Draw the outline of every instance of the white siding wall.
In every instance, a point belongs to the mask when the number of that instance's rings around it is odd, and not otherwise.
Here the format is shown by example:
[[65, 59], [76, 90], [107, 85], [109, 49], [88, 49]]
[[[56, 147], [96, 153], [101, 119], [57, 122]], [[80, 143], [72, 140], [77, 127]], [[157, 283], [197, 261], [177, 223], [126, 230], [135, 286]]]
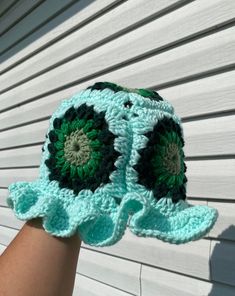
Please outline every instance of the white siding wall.
[[3, 0], [0, 4], [0, 90], [0, 253], [10, 243], [24, 223], [16, 219], [4, 200], [8, 196], [7, 186], [14, 181], [35, 179], [38, 174], [41, 149], [50, 116], [61, 100], [98, 81], [111, 81], [130, 87], [148, 87], [157, 90], [161, 96], [172, 102], [178, 115], [182, 117], [185, 133], [188, 185], [188, 200], [195, 204], [207, 204], [218, 209], [220, 215], [213, 230], [201, 240], [181, 245], [173, 245], [150, 238], [139, 238], [127, 231], [122, 240], [112, 247], [94, 248], [83, 243], [79, 258], [74, 295], [96, 296], [100, 295], [185, 296], [231, 296], [235, 294], [235, 111], [235, 0], [198, 0], [194, 1], [172, 0], [98, 0], [68, 1], [62, 0], [7, 1]]

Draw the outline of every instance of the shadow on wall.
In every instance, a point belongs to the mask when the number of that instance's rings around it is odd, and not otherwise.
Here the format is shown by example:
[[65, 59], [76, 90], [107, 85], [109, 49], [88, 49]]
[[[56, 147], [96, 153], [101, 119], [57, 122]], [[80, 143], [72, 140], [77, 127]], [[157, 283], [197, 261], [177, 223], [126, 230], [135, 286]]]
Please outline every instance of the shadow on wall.
[[[213, 283], [216, 282], [223, 284], [213, 284], [212, 289], [208, 295], [209, 296], [234, 296], [235, 294], [235, 244], [231, 242], [231, 237], [235, 237], [235, 226], [231, 225], [218, 236], [218, 239], [221, 239], [221, 241], [212, 241], [211, 249], [213, 250], [210, 260], [210, 268], [211, 266], [210, 275], [210, 279]], [[227, 286], [229, 284], [231, 288]]]
[[[4, 49], [0, 54], [0, 63], [3, 62], [13, 56], [27, 46], [44, 35], [48, 32], [52, 30], [80, 11], [96, 0], [83, 0], [79, 1], [68, 1], [69, 4], [65, 6], [59, 10], [53, 9], [54, 5], [55, 5], [55, 1], [47, 1], [47, 10], [55, 12], [48, 16], [48, 17], [35, 27], [31, 21], [32, 30], [25, 28], [26, 34], [19, 39], [18, 34], [17, 25], [20, 31], [24, 30], [23, 26], [20, 26], [21, 22], [22, 21], [31, 14], [35, 13], [35, 16], [37, 16], [37, 10], [40, 6], [36, 7], [30, 14], [26, 16], [19, 22], [15, 24], [16, 25], [11, 28], [15, 30], [6, 31], [1, 37], [2, 39], [4, 35], [8, 38], [12, 39], [12, 42], [7, 42], [11, 45]], [[48, 42], [51, 44], [57, 40], [61, 38], [61, 36], [55, 38], [55, 40]], [[79, 23], [79, 27], [84, 24]], [[46, 3], [44, 1], [41, 5]], [[42, 18], [42, 15], [39, 16]], [[13, 34], [10, 33], [13, 32]]]

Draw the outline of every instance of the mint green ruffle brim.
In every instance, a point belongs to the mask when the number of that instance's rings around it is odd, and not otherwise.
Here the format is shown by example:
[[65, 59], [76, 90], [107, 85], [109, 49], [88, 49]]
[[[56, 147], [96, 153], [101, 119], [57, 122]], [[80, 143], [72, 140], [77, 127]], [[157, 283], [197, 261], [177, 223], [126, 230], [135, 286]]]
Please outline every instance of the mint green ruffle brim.
[[[192, 206], [187, 201], [181, 200], [175, 204], [168, 198], [162, 198], [153, 205], [149, 200], [139, 193], [131, 192], [125, 194], [122, 199], [121, 203], [117, 206], [112, 197], [101, 191], [95, 194], [88, 190], [84, 190], [80, 195], [75, 197], [71, 195], [65, 190], [61, 190], [59, 194], [54, 192], [50, 184], [44, 184], [39, 181], [32, 182], [19, 182], [13, 183], [8, 187], [10, 195], [7, 198], [7, 203], [13, 210], [15, 215], [18, 219], [26, 221], [38, 217], [42, 217], [42, 224], [45, 231], [52, 235], [60, 237], [69, 237], [77, 233], [85, 244], [99, 247], [113, 245], [121, 239], [124, 234], [127, 227], [137, 236], [158, 238], [163, 241], [174, 244], [180, 244], [200, 239], [209, 232], [214, 225], [218, 217], [218, 213], [216, 209], [206, 206], [200, 205]], [[106, 196], [104, 200], [104, 193]]]

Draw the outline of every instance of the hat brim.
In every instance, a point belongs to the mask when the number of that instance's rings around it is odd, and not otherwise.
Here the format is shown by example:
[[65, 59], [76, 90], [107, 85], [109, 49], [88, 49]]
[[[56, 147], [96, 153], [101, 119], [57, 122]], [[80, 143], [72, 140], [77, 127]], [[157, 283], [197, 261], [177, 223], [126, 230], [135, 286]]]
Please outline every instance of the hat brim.
[[214, 208], [203, 205], [193, 205], [184, 200], [180, 200], [178, 203], [174, 204], [170, 198], [162, 198], [157, 202], [155, 207], [151, 207], [147, 215], [142, 216], [134, 215], [130, 220], [128, 225], [131, 231], [138, 236], [159, 238], [160, 240], [174, 244], [181, 244], [200, 239], [206, 235], [213, 227], [218, 217], [218, 211]]
[[[14, 210], [16, 217], [22, 220], [27, 220], [39, 217], [43, 218], [43, 226], [46, 232], [56, 236], [64, 237], [68, 237], [77, 232], [85, 243], [95, 246], [109, 246], [114, 244], [121, 239], [125, 232], [127, 225], [136, 236], [153, 237], [174, 244], [180, 244], [199, 239], [208, 233], [215, 223], [219, 214], [216, 209], [206, 206], [199, 205], [193, 206], [186, 201], [182, 200], [174, 204], [170, 198], [162, 198], [155, 204], [151, 203], [149, 199], [136, 192], [129, 192], [123, 196], [120, 206], [115, 209], [110, 202], [110, 209], [114, 211], [111, 213], [106, 213], [98, 207], [99, 200], [104, 193], [90, 194], [85, 197], [73, 198], [59, 190], [55, 195], [52, 191], [54, 187], [50, 189], [49, 186], [36, 182], [20, 182], [14, 183], [9, 186], [9, 194], [7, 201], [8, 205]], [[102, 200], [108, 201], [108, 196]]]

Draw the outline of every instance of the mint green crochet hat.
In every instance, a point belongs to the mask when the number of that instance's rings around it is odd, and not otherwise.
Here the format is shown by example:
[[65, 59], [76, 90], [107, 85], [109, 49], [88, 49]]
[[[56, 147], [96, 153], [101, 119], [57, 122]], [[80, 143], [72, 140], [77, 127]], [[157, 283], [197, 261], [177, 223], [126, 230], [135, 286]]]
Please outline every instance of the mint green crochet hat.
[[200, 239], [210, 231], [218, 216], [217, 210], [207, 206], [189, 204], [186, 199], [186, 189], [187, 179], [183, 148], [184, 144], [183, 131], [180, 118], [175, 114], [173, 106], [155, 91], [148, 89], [131, 89], [109, 82], [98, 82], [91, 86], [62, 101], [49, 120], [49, 126], [42, 149], [42, 153], [39, 177], [31, 182], [18, 181], [8, 186], [9, 194], [7, 202], [17, 218], [25, 221], [38, 217], [42, 217], [42, 224], [46, 232], [54, 236], [67, 237], [78, 234], [82, 241], [89, 245], [102, 247], [112, 245], [119, 241], [124, 234], [127, 226], [136, 236], [153, 237], [174, 244], [180, 244]]

